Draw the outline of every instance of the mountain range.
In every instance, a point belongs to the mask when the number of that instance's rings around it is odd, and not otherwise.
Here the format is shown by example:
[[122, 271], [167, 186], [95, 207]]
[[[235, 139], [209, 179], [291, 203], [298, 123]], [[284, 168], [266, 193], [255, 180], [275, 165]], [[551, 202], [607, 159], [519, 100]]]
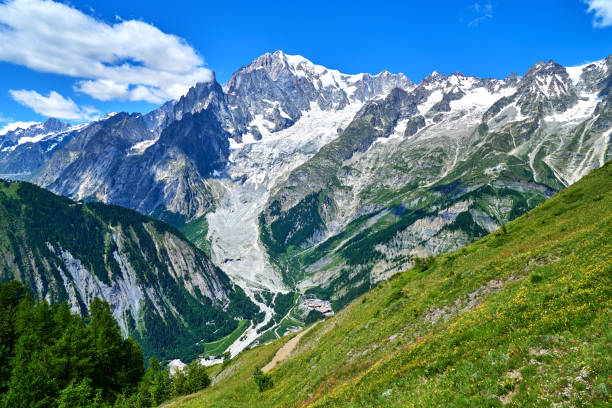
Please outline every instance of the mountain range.
[[502, 79], [472, 77], [457, 73], [446, 75], [434, 72], [416, 84], [401, 74], [347, 75], [279, 51], [262, 56], [235, 72], [225, 86], [213, 81], [195, 85], [186, 95], [147, 114], [116, 113], [88, 124], [73, 126], [54, 120], [0, 136], [0, 173], [6, 178], [25, 180], [80, 202], [99, 201], [132, 209], [177, 226], [214, 265], [216, 273], [224, 273], [257, 304], [266, 316], [246, 330], [240, 349], [259, 339], [279, 336], [303, 324], [293, 311], [274, 312], [279, 294], [305, 294], [328, 300], [336, 311], [393, 274], [412, 265], [416, 259], [455, 250], [503, 226], [611, 159], [612, 127], [612, 56], [580, 67], [564, 67], [553, 61], [536, 63], [522, 76], [514, 74]]

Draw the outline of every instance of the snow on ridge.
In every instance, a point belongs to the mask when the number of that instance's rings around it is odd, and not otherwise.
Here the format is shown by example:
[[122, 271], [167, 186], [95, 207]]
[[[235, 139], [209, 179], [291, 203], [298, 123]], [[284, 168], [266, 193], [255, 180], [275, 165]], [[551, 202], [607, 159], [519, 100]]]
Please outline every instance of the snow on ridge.
[[[459, 73], [454, 73], [448, 76], [441, 74], [437, 71], [435, 71], [426, 78], [430, 78], [427, 84], [423, 85], [424, 88], [428, 90], [441, 90], [445, 93], [454, 90], [458, 90], [464, 92], [468, 92], [473, 89], [482, 79], [474, 76], [469, 76]], [[492, 80], [496, 82], [496, 86], [502, 86], [504, 80], [494, 79]]]
[[[33, 136], [23, 136], [18, 139], [16, 144], [3, 148], [1, 152], [14, 151], [18, 146], [29, 143], [33, 144], [41, 142], [41, 141], [50, 140], [59, 136], [62, 136], [73, 131], [77, 131], [89, 125], [87, 124], [82, 124], [80, 125], [75, 125], [63, 130], [55, 132], [50, 132]], [[33, 127], [42, 128], [43, 123], [39, 123], [29, 127], [26, 129], [19, 128], [16, 133], [19, 134], [23, 132], [23, 130], [31, 129]], [[63, 137], [59, 140], [63, 139]], [[48, 151], [52, 149], [48, 149]]]
[[545, 117], [544, 120], [548, 122], [558, 122], [575, 125], [593, 114], [596, 107], [601, 98], [596, 95], [598, 94], [591, 94], [589, 95], [583, 95], [581, 99], [574, 105], [565, 111], [564, 112], [552, 114]]
[[[345, 92], [351, 100], [355, 92], [357, 83], [364, 80], [368, 76], [374, 78], [390, 73], [385, 70], [377, 74], [373, 75], [365, 73], [349, 74], [342, 73], [338, 70], [329, 68], [314, 63], [301, 55], [294, 55], [286, 54], [281, 51], [277, 51], [273, 55], [280, 56], [294, 75], [311, 80], [316, 89], [320, 89], [319, 85], [324, 88], [333, 87], [340, 89]], [[395, 74], [399, 76], [404, 74]]]
[[1, 129], [0, 130], [0, 136], [7, 134], [8, 132], [15, 131], [21, 131], [26, 130], [38, 125], [42, 125], [42, 123], [40, 122], [30, 122], [16, 121], [18, 122], [13, 122], [6, 125]]
[[314, 85], [318, 90], [320, 84], [323, 88], [327, 88], [331, 87], [338, 88], [345, 92], [349, 97], [353, 95], [356, 89], [354, 85], [365, 78], [365, 73], [353, 74], [344, 74], [337, 70], [327, 68], [323, 66], [315, 64], [303, 57], [298, 55], [290, 55], [284, 54], [287, 61], [293, 72], [296, 76], [310, 78], [314, 80]]
[[285, 54], [281, 52], [290, 66], [294, 69], [300, 69], [304, 71], [309, 71], [320, 76], [329, 73], [334, 80], [343, 82], [347, 81], [352, 83], [357, 82], [363, 79], [365, 74], [364, 73], [354, 74], [344, 74], [337, 70], [328, 68], [324, 66], [315, 64], [301, 55], [293, 55]]
[[285, 54], [281, 52], [285, 57], [288, 63], [293, 66], [296, 66], [300, 64], [305, 63], [310, 65], [314, 65], [313, 63], [304, 57], [300, 55], [293, 55]]
[[39, 142], [48, 137], [57, 133], [55, 132], [48, 132], [48, 133], [32, 136], [28, 136], [19, 138], [17, 144], [18, 145], [20, 145], [26, 143], [35, 143]]
[[568, 75], [571, 81], [574, 85], [578, 83], [580, 79], [580, 77], [585, 67], [586, 67], [591, 64], [585, 64], [583, 65], [571, 67], [567, 67], [565, 68]]
[[603, 59], [592, 62], [587, 63], [582, 65], [569, 67], [564, 67], [570, 79], [575, 86], [578, 83], [583, 72], [587, 69], [591, 69], [602, 70], [606, 68], [606, 61], [607, 60]]
[[492, 93], [483, 87], [477, 87], [467, 91], [461, 99], [451, 101], [450, 104], [452, 110], [474, 107], [482, 108], [486, 109], [493, 105], [496, 101], [503, 97], [512, 95], [516, 92], [516, 88], [512, 87], [504, 88]]
[[441, 101], [444, 95], [442, 91], [438, 89], [436, 90], [430, 94], [426, 101], [418, 105], [417, 108], [420, 114], [423, 115], [437, 103]]

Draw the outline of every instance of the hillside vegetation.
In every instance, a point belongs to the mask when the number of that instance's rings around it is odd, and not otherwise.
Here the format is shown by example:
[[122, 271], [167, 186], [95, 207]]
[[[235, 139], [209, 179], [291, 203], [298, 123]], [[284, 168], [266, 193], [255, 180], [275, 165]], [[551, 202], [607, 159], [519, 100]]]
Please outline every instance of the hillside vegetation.
[[210, 372], [213, 384], [209, 389], [176, 403], [173, 407], [232, 407], [311, 406], [315, 407], [362, 406], [424, 407], [445, 406], [469, 407], [478, 406], [610, 406], [612, 402], [612, 220], [612, 164], [608, 164], [499, 230], [462, 249], [430, 259], [420, 260], [414, 268], [396, 275], [354, 301], [338, 314], [319, 323], [304, 335], [288, 359], [269, 372], [271, 382], [260, 393], [261, 373], [253, 380], [256, 368], [265, 366], [290, 336], [245, 352], [227, 364], [213, 367]]
[[210, 381], [205, 368], [197, 360], [190, 364], [182, 371], [171, 376], [169, 368], [162, 369], [156, 358], [152, 357], [145, 371], [141, 347], [130, 337], [124, 339], [108, 303], [96, 298], [91, 303], [89, 316], [84, 318], [70, 311], [69, 305], [65, 302], [50, 305], [47, 301], [34, 299], [31, 292], [18, 281], [0, 284], [0, 408], [52, 408], [129, 408], [154, 406], [170, 398], [200, 390], [208, 386]]
[[39, 298], [54, 303], [67, 301], [73, 310], [85, 317], [94, 296], [108, 301], [124, 336], [131, 335], [140, 343], [147, 358], [154, 355], [163, 360], [178, 358], [190, 361], [202, 353], [201, 341], [209, 342], [217, 340], [233, 332], [238, 326], [239, 319], [257, 319], [258, 309], [238, 287], [197, 248], [172, 226], [119, 206], [96, 203], [80, 203], [54, 194], [29, 183], [0, 181], [0, 283], [15, 280], [21, 281]]

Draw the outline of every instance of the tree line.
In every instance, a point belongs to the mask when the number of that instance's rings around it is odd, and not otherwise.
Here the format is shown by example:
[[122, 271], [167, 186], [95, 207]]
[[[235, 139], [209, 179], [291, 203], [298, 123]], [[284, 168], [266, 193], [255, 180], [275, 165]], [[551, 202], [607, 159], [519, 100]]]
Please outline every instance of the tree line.
[[72, 312], [66, 302], [50, 305], [47, 301], [35, 299], [29, 290], [18, 281], [0, 284], [0, 408], [93, 407], [150, 407], [176, 396], [195, 392], [208, 386], [210, 382], [205, 368], [196, 360], [185, 369], [173, 375], [153, 357], [145, 370], [141, 346], [130, 337], [124, 339], [108, 303], [97, 298], [91, 302], [88, 316], [84, 318]]

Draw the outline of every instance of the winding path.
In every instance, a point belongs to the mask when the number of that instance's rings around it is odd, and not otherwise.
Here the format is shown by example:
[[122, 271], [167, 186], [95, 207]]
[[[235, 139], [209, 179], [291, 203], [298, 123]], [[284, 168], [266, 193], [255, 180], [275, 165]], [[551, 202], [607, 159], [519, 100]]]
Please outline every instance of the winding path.
[[312, 329], [318, 323], [316, 323], [301, 332], [290, 340], [278, 350], [270, 362], [263, 367], [262, 370], [265, 373], [271, 371], [278, 364], [286, 359], [289, 355], [297, 346], [302, 336]]

